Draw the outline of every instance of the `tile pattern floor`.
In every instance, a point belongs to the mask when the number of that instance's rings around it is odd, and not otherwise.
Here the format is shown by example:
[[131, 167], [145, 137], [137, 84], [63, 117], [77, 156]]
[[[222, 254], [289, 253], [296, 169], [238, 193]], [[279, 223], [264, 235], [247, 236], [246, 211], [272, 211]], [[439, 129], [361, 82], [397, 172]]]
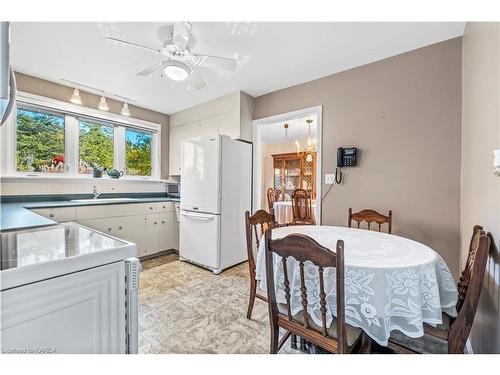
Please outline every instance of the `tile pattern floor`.
[[[142, 262], [143, 268], [140, 279], [139, 340], [139, 353], [269, 353], [269, 328], [267, 306], [263, 301], [256, 300], [251, 320], [246, 320], [246, 313], [248, 297], [248, 264], [244, 263], [224, 271], [219, 275], [185, 262], [180, 262], [177, 255], [165, 255]], [[295, 352], [287, 342], [281, 351], [289, 353]]]

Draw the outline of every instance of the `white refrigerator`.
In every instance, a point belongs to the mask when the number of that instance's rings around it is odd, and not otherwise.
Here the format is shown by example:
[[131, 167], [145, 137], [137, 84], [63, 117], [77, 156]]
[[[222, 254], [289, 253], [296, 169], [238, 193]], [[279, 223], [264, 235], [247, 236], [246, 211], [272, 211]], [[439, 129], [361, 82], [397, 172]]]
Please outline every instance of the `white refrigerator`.
[[179, 254], [181, 260], [188, 261], [206, 268], [217, 274], [224, 269], [247, 260], [245, 233], [244, 212], [251, 209], [252, 189], [252, 144], [244, 141], [234, 140], [226, 136], [218, 136], [213, 138], [199, 137], [184, 141], [181, 146], [181, 177], [182, 191], [180, 199], [180, 245]]

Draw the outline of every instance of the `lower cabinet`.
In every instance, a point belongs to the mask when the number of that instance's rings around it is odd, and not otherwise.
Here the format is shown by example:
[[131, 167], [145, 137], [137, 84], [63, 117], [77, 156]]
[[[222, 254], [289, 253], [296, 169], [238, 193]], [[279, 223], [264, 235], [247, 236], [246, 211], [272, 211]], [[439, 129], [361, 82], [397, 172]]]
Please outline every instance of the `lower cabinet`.
[[138, 256], [143, 256], [145, 251], [146, 227], [144, 215], [135, 215], [129, 216], [93, 219], [78, 221], [78, 223], [125, 240], [135, 243], [138, 248]]
[[145, 220], [146, 224], [145, 233], [146, 237], [145, 241], [144, 254], [141, 255], [150, 255], [158, 252], [165, 249], [161, 249], [163, 244], [160, 245], [159, 237], [160, 233], [159, 222], [159, 214], [147, 214]]
[[[124, 205], [108, 205], [104, 211], [102, 206], [94, 206], [99, 209], [94, 211], [92, 206], [76, 207], [76, 220], [78, 223], [122, 239], [135, 243], [138, 248], [138, 256], [141, 257], [151, 255], [164, 250], [179, 249], [179, 226], [176, 214], [176, 206], [172, 202], [166, 203], [155, 203], [143, 205], [133, 204], [133, 209], [131, 208], [132, 204]], [[124, 212], [130, 212], [130, 215], [123, 215]]]
[[165, 246], [166, 245], [170, 248], [177, 249], [179, 248], [178, 243], [179, 233], [178, 224], [177, 224], [175, 212], [168, 212], [164, 213], [159, 213], [159, 221], [160, 225], [159, 236], [160, 246]]

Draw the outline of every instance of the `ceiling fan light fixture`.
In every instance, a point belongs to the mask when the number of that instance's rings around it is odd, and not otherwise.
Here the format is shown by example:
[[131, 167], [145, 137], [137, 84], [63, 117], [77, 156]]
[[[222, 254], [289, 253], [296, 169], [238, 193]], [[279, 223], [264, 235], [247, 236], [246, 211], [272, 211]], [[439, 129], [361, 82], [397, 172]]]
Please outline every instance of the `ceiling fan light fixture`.
[[98, 104], [98, 109], [102, 111], [109, 111], [109, 107], [104, 96], [101, 96], [99, 106]]
[[130, 116], [130, 112], [129, 110], [128, 103], [124, 102], [123, 105], [123, 106], [121, 110], [121, 114], [125, 116]]
[[163, 71], [165, 75], [169, 78], [174, 81], [182, 81], [187, 79], [190, 73], [190, 70], [188, 66], [182, 62], [173, 60], [174, 61], [170, 61], [164, 68]]
[[79, 90], [75, 88], [72, 95], [70, 99], [70, 102], [74, 104], [80, 105], [82, 104], [81, 97], [79, 93]]

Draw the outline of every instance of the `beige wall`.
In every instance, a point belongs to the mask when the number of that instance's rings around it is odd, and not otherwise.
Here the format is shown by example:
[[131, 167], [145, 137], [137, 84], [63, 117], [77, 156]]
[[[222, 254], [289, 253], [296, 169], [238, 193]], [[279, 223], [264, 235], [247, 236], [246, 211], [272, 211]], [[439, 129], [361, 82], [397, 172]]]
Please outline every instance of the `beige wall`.
[[462, 108], [462, 166], [461, 189], [461, 238], [462, 250], [461, 265], [465, 263], [467, 252], [473, 225], [478, 224], [483, 226], [485, 230], [491, 232], [496, 242], [496, 247], [489, 258], [478, 310], [471, 335], [472, 346], [475, 353], [500, 353], [500, 262], [498, 250], [500, 235], [500, 177], [493, 176], [493, 150], [500, 148], [500, 23], [467, 23], [463, 39], [462, 62], [463, 66], [462, 77], [462, 89], [463, 93]]
[[452, 271], [457, 275], [459, 260], [459, 217], [461, 97], [461, 37], [416, 50], [357, 68], [261, 96], [255, 99], [255, 119], [323, 104], [323, 175], [334, 171], [336, 163], [336, 148], [342, 146], [355, 146], [360, 149], [359, 166], [355, 168], [345, 168], [345, 183], [334, 187], [322, 205], [323, 224], [346, 225], [348, 208], [371, 208], [384, 212], [393, 209], [394, 233], [420, 241], [432, 247], [442, 255]]
[[[55, 83], [17, 72], [16, 77], [18, 90], [63, 101], [68, 101], [73, 92], [73, 88]], [[132, 117], [160, 124], [162, 125], [161, 138], [161, 172], [162, 178], [168, 178], [168, 160], [169, 128], [169, 116], [165, 114], [146, 109], [129, 104], [129, 109]], [[100, 96], [85, 92], [80, 90], [80, 95], [82, 98], [82, 105], [94, 108], [97, 108], [100, 100]], [[112, 99], [106, 99], [112, 113], [120, 113], [123, 103]]]

